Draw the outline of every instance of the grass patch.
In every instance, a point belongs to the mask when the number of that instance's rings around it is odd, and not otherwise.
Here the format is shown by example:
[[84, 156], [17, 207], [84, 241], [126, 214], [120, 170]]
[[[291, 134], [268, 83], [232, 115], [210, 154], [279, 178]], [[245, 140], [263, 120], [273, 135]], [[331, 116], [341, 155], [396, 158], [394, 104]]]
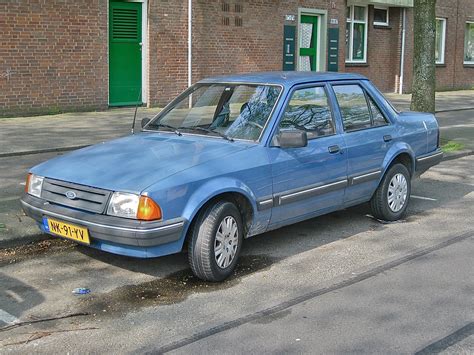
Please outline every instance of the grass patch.
[[461, 143], [453, 141], [447, 141], [443, 143], [442, 143], [441, 147], [442, 151], [446, 153], [459, 151], [463, 149], [464, 147], [465, 146]]

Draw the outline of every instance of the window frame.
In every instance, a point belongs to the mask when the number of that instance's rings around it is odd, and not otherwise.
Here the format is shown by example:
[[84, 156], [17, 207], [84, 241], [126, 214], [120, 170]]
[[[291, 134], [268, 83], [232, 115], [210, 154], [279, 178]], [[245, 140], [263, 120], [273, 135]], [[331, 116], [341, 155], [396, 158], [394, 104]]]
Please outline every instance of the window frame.
[[[435, 57], [435, 64], [440, 65], [444, 65], [445, 63], [445, 55], [446, 41], [447, 23], [447, 19], [442, 17], [436, 17], [436, 21], [441, 21], [442, 25], [441, 42], [441, 47], [440, 51], [441, 53], [441, 59], [439, 60], [438, 61]], [[436, 26], [435, 24], [435, 28], [436, 30]]]
[[[363, 64], [367, 63], [368, 34], [368, 5], [362, 5], [354, 4], [346, 6], [346, 10], [350, 7], [350, 18], [346, 18], [346, 25], [350, 22], [349, 45], [349, 58], [345, 57], [345, 63], [351, 64], [352, 63], [356, 63]], [[364, 59], [353, 59], [353, 44], [354, 24], [365, 24], [364, 33]], [[354, 20], [354, 7], [360, 7], [364, 8], [365, 21], [359, 20]]]
[[[374, 18], [373, 25], [375, 26], [379, 26], [388, 27], [389, 25], [389, 13], [390, 15], [389, 7], [381, 6], [374, 6]], [[381, 22], [375, 21], [375, 12], [376, 8], [378, 10], [385, 10], [387, 14], [387, 21], [385, 22]]]
[[[467, 26], [464, 26], [464, 40], [463, 57], [463, 64], [468, 65], [474, 65], [474, 56], [473, 59], [469, 61], [467, 60], [465, 60], [466, 50], [466, 45], [465, 47], [466, 39], [466, 32], [465, 27]], [[465, 21], [465, 25], [470, 24], [474, 26], [474, 21]]]
[[[362, 131], [364, 130], [375, 129], [392, 125], [391, 120], [387, 116], [387, 115], [384, 111], [380, 106], [376, 99], [371, 95], [362, 83], [357, 81], [358, 82], [334, 82], [330, 83], [331, 89], [334, 96], [335, 104], [339, 113], [343, 133], [346, 134]], [[344, 119], [340, 107], [336, 92], [334, 89], [335, 86], [350, 86], [355, 85], [360, 87], [364, 94], [365, 100], [368, 110], [370, 118], [370, 127], [365, 127], [348, 130], [347, 131], [344, 125]], [[374, 125], [374, 121], [372, 109], [368, 99], [371, 99], [374, 104], [378, 109], [384, 118], [387, 124], [381, 125]]]
[[294, 86], [288, 94], [284, 107], [278, 120], [276, 124], [276, 129], [274, 132], [273, 137], [277, 135], [280, 131], [280, 124], [284, 117], [287, 109], [289, 105], [294, 93], [299, 90], [311, 88], [322, 87], [326, 95], [329, 110], [330, 110], [331, 119], [333, 127], [333, 133], [322, 136], [308, 137], [308, 142], [317, 139], [321, 139], [333, 136], [338, 134], [338, 130], [334, 111], [334, 107], [331, 96], [326, 83], [306, 83], [302, 85]]

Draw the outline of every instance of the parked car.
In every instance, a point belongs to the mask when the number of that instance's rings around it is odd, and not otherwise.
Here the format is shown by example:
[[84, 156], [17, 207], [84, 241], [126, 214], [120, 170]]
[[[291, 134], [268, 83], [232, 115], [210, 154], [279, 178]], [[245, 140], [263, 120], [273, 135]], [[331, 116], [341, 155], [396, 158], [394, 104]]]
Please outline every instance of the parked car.
[[107, 252], [135, 257], [148, 258], [177, 253], [187, 247], [190, 266], [195, 275], [205, 280], [220, 281], [231, 275], [235, 267], [245, 238], [334, 211], [370, 201], [373, 217], [393, 221], [405, 216], [409, 201], [412, 178], [440, 161], [439, 130], [435, 117], [429, 113], [397, 112], [367, 78], [359, 75], [334, 73], [271, 72], [227, 76], [202, 80], [177, 97], [154, 118], [143, 120], [140, 133], [81, 149], [45, 162], [31, 169], [27, 179], [26, 192], [21, 201], [25, 213], [37, 221], [43, 232], [73, 240]]

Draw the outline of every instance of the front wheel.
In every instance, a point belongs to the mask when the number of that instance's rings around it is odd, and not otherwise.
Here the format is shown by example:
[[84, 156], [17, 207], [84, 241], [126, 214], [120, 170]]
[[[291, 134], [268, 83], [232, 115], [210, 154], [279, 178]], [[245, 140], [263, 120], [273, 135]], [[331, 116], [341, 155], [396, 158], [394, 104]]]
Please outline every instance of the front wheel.
[[379, 219], [390, 221], [394, 221], [403, 217], [406, 213], [411, 192], [411, 183], [410, 174], [407, 168], [402, 164], [395, 164], [388, 170], [372, 198], [370, 203], [373, 216]]
[[188, 248], [188, 258], [190, 266], [194, 274], [199, 278], [203, 280], [215, 282], [221, 281], [230, 276], [235, 269], [240, 252], [243, 239], [243, 232], [242, 219], [238, 209], [233, 203], [226, 201], [220, 201], [206, 209], [203, 213], [199, 215], [191, 232], [191, 238]]

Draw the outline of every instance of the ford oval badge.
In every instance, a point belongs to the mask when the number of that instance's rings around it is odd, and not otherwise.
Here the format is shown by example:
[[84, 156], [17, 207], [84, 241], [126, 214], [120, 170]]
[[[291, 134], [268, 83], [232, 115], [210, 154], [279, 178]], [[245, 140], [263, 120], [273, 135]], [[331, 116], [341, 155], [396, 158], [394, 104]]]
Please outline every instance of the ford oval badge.
[[74, 200], [77, 196], [77, 194], [73, 191], [67, 191], [65, 194], [65, 196], [69, 199]]

